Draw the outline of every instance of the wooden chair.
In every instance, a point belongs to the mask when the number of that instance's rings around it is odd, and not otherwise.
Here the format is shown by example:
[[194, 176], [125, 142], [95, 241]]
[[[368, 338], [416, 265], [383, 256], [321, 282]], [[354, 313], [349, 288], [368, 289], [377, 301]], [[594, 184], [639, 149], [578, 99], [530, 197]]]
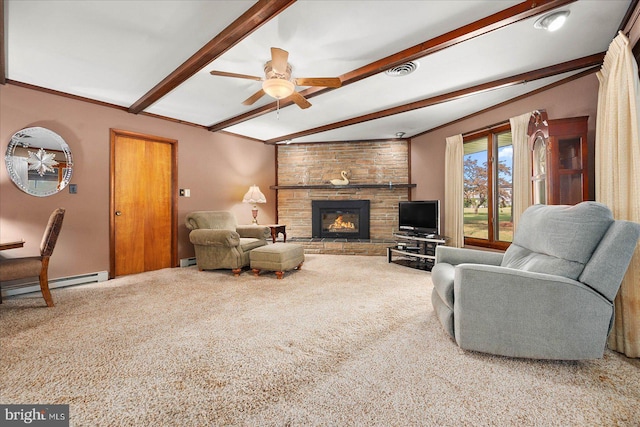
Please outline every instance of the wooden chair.
[[[5, 281], [35, 277], [39, 277], [39, 281], [42, 293], [47, 305], [52, 308], [54, 304], [49, 288], [48, 279], [48, 268], [50, 256], [52, 255], [62, 224], [65, 212], [65, 208], [57, 208], [50, 216], [40, 247], [40, 256], [26, 257], [0, 260], [0, 282]], [[2, 302], [0, 293], [0, 303]]]

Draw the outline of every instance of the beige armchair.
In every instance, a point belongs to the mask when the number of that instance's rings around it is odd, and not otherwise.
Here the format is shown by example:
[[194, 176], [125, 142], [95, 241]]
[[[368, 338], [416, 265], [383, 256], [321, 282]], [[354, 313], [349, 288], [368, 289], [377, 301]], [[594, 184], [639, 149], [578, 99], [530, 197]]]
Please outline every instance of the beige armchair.
[[239, 275], [242, 268], [250, 265], [249, 253], [253, 249], [267, 244], [267, 240], [271, 235], [269, 227], [256, 225], [238, 225], [233, 213], [225, 211], [198, 211], [187, 214], [185, 221], [186, 226], [190, 231], [189, 238], [195, 249], [196, 262], [199, 270], [231, 269], [235, 276]]

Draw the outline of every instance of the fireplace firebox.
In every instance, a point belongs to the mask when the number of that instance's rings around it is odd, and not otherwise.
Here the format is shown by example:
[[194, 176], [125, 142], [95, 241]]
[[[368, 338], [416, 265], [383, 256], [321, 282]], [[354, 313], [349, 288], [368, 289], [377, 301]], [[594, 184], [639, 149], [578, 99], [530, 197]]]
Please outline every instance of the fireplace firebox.
[[337, 238], [360, 239], [369, 239], [370, 204], [370, 200], [314, 200], [312, 203], [312, 237], [317, 238]]

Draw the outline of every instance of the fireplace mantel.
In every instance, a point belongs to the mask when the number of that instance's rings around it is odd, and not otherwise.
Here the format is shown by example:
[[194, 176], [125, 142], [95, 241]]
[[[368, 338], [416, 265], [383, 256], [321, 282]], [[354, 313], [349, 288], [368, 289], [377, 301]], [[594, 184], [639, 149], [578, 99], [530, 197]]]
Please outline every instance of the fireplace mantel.
[[270, 189], [277, 190], [300, 189], [341, 189], [358, 188], [387, 189], [410, 188], [415, 188], [417, 184], [388, 183], [389, 184], [359, 184], [337, 185], [327, 184], [305, 185], [274, 185], [269, 187]]

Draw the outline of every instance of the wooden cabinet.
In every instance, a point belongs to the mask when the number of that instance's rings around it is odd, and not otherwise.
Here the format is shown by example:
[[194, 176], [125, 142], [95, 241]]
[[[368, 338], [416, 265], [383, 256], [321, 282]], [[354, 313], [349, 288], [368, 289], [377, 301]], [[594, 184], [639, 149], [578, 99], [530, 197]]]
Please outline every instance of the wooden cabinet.
[[554, 205], [565, 204], [573, 205], [588, 199], [588, 155], [587, 132], [588, 116], [550, 120], [546, 116], [545, 111], [537, 111], [532, 115], [529, 125], [530, 148], [532, 157], [532, 169], [531, 174], [533, 203]]

